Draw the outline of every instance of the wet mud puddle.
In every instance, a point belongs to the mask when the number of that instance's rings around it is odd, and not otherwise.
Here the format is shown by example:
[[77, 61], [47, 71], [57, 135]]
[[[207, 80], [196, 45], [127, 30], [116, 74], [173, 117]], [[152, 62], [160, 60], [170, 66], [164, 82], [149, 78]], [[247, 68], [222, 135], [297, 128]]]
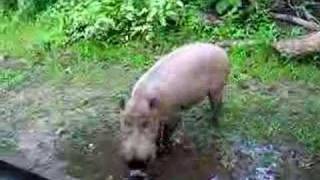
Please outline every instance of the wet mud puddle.
[[[217, 171], [218, 171], [217, 163], [218, 163], [212, 152], [204, 154], [198, 153], [193, 146], [189, 139], [185, 138], [180, 144], [175, 144], [171, 151], [161, 156], [148, 167], [147, 173], [155, 180], [185, 180], [189, 179], [192, 180], [207, 179]], [[108, 138], [104, 135], [100, 135], [99, 140], [94, 143], [95, 148], [91, 152], [89, 155], [84, 155], [79, 152], [75, 153], [73, 149], [66, 150], [66, 157], [69, 161], [71, 165], [69, 171], [70, 173], [87, 180], [92, 179], [100, 180], [111, 179], [115, 179], [116, 180], [125, 178], [127, 171], [120, 159], [117, 153], [117, 144], [110, 138]]]
[[[234, 143], [232, 151], [235, 154], [232, 160], [233, 166], [228, 170], [222, 167], [218, 160], [217, 153], [215, 151], [203, 153], [198, 153], [188, 138], [184, 138], [180, 143], [175, 145], [171, 152], [158, 158], [149, 168], [148, 173], [156, 180], [206, 180], [211, 176], [215, 175], [215, 180], [219, 179], [224, 180], [234, 179], [241, 180], [264, 180], [287, 179], [294, 180], [303, 179], [314, 180], [319, 179], [319, 175], [320, 165], [315, 165], [307, 169], [302, 169], [297, 167], [303, 163], [301, 154], [297, 151], [281, 148], [268, 144], [262, 145], [241, 141]], [[110, 134], [104, 133], [96, 136], [94, 141], [88, 147], [86, 151], [70, 144], [64, 147], [63, 152], [57, 152], [58, 147], [54, 143], [55, 135], [48, 133], [30, 133], [24, 133], [21, 140], [20, 151], [13, 156], [2, 157], [1, 159], [38, 174], [52, 180], [57, 179], [65, 180], [69, 179], [98, 180], [119, 180], [123, 179], [126, 173], [125, 168], [117, 155], [117, 147], [116, 143]]]
[[[175, 144], [171, 151], [167, 154], [163, 155], [150, 165], [147, 173], [155, 180], [206, 180], [213, 176], [212, 180], [265, 180], [288, 179], [296, 180], [301, 179], [315, 180], [319, 179], [320, 165], [318, 164], [308, 168], [302, 168], [301, 165], [304, 161], [303, 156], [300, 152], [286, 147], [280, 147], [270, 144], [263, 145], [241, 140], [234, 142], [231, 149], [233, 156], [230, 162], [233, 165], [227, 169], [220, 163], [217, 150], [214, 148], [210, 151], [199, 153], [189, 138], [184, 135], [180, 139], [179, 143]], [[88, 155], [83, 155], [70, 149], [66, 157], [70, 164], [69, 172], [79, 178], [87, 180], [91, 179], [98, 180], [116, 180], [124, 179], [124, 175], [127, 173], [117, 154], [116, 145], [107, 135], [101, 135], [96, 142], [95, 149]]]

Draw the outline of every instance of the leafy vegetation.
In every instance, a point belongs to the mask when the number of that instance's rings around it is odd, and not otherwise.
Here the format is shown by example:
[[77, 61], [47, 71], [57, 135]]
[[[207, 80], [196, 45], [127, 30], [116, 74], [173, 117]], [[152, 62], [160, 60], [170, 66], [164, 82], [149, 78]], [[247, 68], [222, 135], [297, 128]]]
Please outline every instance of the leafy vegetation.
[[82, 39], [87, 40], [95, 40], [107, 42], [110, 41], [127, 41], [139, 36], [143, 36], [147, 41], [154, 37], [156, 32], [167, 29], [166, 27], [174, 28], [183, 22], [184, 10], [183, 12], [184, 4], [180, 1], [167, 0], [157, 1], [140, 1], [112, 0], [92, 1], [88, 0], [86, 1], [60, 1], [46, 14], [54, 19], [58, 17], [58, 20], [63, 20], [63, 29], [64, 31], [72, 41], [77, 41]]

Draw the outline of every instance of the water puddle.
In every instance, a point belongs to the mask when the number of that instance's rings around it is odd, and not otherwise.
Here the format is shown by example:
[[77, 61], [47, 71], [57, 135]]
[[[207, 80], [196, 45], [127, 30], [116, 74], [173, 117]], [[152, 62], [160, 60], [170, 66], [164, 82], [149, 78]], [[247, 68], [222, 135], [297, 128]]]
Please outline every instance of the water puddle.
[[[232, 149], [233, 157], [232, 161], [233, 165], [229, 170], [225, 169], [217, 159], [218, 153], [212, 147], [212, 151], [198, 152], [189, 138], [184, 133], [170, 152], [158, 158], [154, 163], [149, 166], [148, 173], [156, 180], [206, 180], [211, 176], [215, 176], [214, 180], [227, 180], [231, 179], [244, 180], [273, 180], [277, 179], [304, 180], [315, 180], [320, 178], [320, 163], [311, 164], [307, 167], [301, 167], [307, 163], [301, 151], [270, 144], [257, 144], [247, 141], [241, 140], [233, 142]], [[19, 145], [19, 151], [11, 156], [1, 157], [1, 160], [8, 162], [16, 166], [50, 179], [73, 180], [77, 179], [86, 180], [117, 180], [123, 179], [127, 172], [117, 153], [117, 144], [114, 137], [109, 132], [99, 132], [91, 138], [91, 142], [86, 148], [82, 148], [74, 144], [65, 143], [61, 144], [57, 144], [57, 137], [52, 133], [20, 132]]]
[[[187, 135], [183, 134], [170, 152], [160, 157], [148, 167], [148, 174], [156, 180], [205, 180], [212, 176], [216, 180], [227, 180], [231, 179], [244, 180], [265, 180], [288, 179], [285, 177], [290, 177], [290, 179], [319, 179], [318, 171], [320, 167], [320, 164], [316, 164], [308, 169], [302, 168], [299, 164], [303, 163], [305, 157], [303, 154], [297, 155], [300, 151], [270, 144], [258, 144], [251, 142], [242, 140], [236, 141], [232, 144], [231, 149], [233, 156], [231, 160], [232, 168], [227, 169], [223, 167], [219, 160], [218, 153], [213, 146], [212, 151], [199, 152]], [[110, 134], [103, 133], [98, 135], [91, 145], [92, 149], [85, 152], [80, 152], [79, 149], [72, 149], [66, 150], [66, 157], [70, 163], [69, 173], [81, 179], [88, 180], [122, 179], [127, 172], [125, 167], [118, 156], [116, 143]]]
[[[217, 153], [212, 152], [203, 154], [197, 152], [194, 146], [188, 138], [184, 138], [184, 140], [172, 148], [171, 152], [160, 157], [149, 166], [148, 173], [149, 175], [157, 180], [179, 180], [188, 179], [192, 180], [207, 179], [211, 176], [216, 174], [216, 172], [221, 170], [215, 157], [213, 156]], [[69, 167], [69, 173], [75, 175], [75, 176], [85, 180], [93, 179], [97, 180], [114, 179], [122, 179], [128, 173], [124, 165], [121, 161], [117, 153], [117, 149], [118, 147], [115, 141], [111, 138], [110, 134], [101, 134], [103, 135], [98, 135], [96, 140], [92, 142], [91, 147], [95, 147], [90, 151], [82, 152], [75, 148], [66, 150], [65, 158], [67, 158], [71, 165]], [[220, 172], [221, 176], [224, 174]]]

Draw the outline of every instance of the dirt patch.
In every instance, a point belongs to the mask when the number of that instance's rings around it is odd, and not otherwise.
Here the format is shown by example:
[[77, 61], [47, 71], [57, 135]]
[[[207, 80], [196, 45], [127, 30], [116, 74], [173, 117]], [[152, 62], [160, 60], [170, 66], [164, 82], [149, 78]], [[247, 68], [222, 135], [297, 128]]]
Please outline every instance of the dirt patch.
[[[2, 90], [0, 94], [0, 133], [0, 158], [49, 178], [54, 179], [66, 179], [71, 177], [86, 180], [103, 180], [107, 178], [120, 179], [126, 174], [126, 170], [117, 153], [117, 137], [119, 112], [116, 96], [128, 93], [131, 86], [139, 73], [128, 71], [118, 66], [112, 66], [105, 69], [106, 80], [97, 85], [76, 85], [71, 83], [59, 84], [34, 80], [15, 90]], [[219, 131], [228, 131], [225, 126], [231, 126], [233, 122], [229, 119], [236, 117], [251, 118], [253, 114], [262, 117], [275, 113], [275, 107], [281, 106], [271, 106], [271, 111], [265, 111], [261, 104], [239, 107], [238, 101], [242, 100], [240, 95], [245, 94], [249, 97], [272, 97], [280, 104], [293, 104], [296, 109], [290, 108], [287, 113], [297, 113], [305, 111], [301, 103], [311, 93], [316, 94], [320, 91], [318, 86], [307, 86], [291, 83], [281, 83], [273, 85], [264, 85], [255, 81], [247, 81], [235, 88], [230, 87], [231, 95], [227, 97], [226, 117], [223, 117], [221, 129], [212, 127], [210, 123], [210, 108], [206, 102], [183, 114], [183, 122], [175, 138], [176, 144], [170, 153], [159, 158], [150, 166], [149, 174], [158, 179], [206, 179], [212, 175], [216, 175], [220, 179], [244, 179], [248, 178], [259, 179], [264, 178], [275, 179], [279, 177], [289, 177], [307, 179], [317, 179], [319, 167], [317, 163], [307, 166], [302, 166], [316, 161], [306, 160], [305, 150], [294, 149], [292, 144], [281, 145], [272, 142], [265, 144], [254, 143], [238, 134], [234, 135], [241, 139], [228, 139], [221, 135]], [[229, 143], [229, 146], [222, 146], [220, 142]], [[251, 101], [245, 97], [243, 101]], [[243, 116], [244, 111], [249, 116]], [[311, 116], [314, 109], [310, 109]]]
[[[191, 179], [207, 179], [210, 175], [214, 175], [218, 172], [220, 177], [227, 177], [227, 174], [219, 164], [215, 155], [217, 155], [214, 151], [205, 153], [199, 153], [190, 139], [184, 135], [180, 136], [181, 141], [174, 146], [169, 154], [166, 154], [160, 157], [148, 167], [148, 174], [155, 179], [163, 180], [172, 179]], [[81, 177], [81, 179], [88, 180], [90, 179], [103, 180], [107, 178], [120, 179], [125, 178], [128, 172], [118, 155], [117, 151], [118, 145], [107, 131], [97, 136], [92, 142], [92, 150], [82, 154], [79, 150], [67, 148], [65, 151], [66, 157], [72, 165], [69, 172], [77, 177]]]
[[154, 164], [151, 165], [149, 172], [150, 175], [156, 179], [162, 180], [171, 179], [178, 180], [189, 179], [187, 180], [207, 179], [210, 177], [219, 177], [219, 179], [229, 179], [228, 173], [219, 163], [217, 155], [216, 148], [212, 147], [210, 151], [203, 152], [199, 152], [192, 141], [185, 133], [181, 133], [175, 140], [176, 142], [169, 153], [162, 156], [157, 159]]
[[[86, 151], [92, 143], [88, 140], [95, 135], [98, 129], [112, 131], [113, 133], [117, 130], [118, 111], [116, 107], [117, 103], [114, 99], [114, 94], [121, 89], [125, 89], [129, 83], [130, 79], [123, 75], [127, 72], [120, 67], [113, 67], [106, 70], [108, 80], [99, 86], [80, 86], [72, 84], [64, 85], [55, 85], [48, 82], [41, 82], [35, 81], [31, 84], [25, 83], [24, 88], [20, 88], [16, 90], [2, 90], [0, 96], [1, 99], [0, 104], [0, 132], [1, 148], [0, 158], [20, 167], [30, 170], [50, 179], [68, 179], [64, 175], [66, 170], [67, 162], [61, 160], [65, 153], [69, 147], [62, 147], [65, 142], [70, 142], [78, 145], [79, 148], [74, 153]], [[107, 153], [109, 147], [105, 147]], [[114, 155], [110, 151], [110, 156]]]
[[11, 58], [7, 56], [0, 56], [0, 69], [22, 69], [27, 67], [26, 61], [25, 59], [21, 59], [17, 60], [18, 59]]

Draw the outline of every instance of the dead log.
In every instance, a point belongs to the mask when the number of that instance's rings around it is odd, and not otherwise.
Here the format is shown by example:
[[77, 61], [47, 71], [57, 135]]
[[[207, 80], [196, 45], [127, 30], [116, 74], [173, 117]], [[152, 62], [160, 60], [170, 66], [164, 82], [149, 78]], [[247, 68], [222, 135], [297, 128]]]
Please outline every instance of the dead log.
[[249, 46], [256, 45], [262, 42], [254, 40], [224, 40], [226, 41], [221, 41], [217, 42], [213, 41], [211, 43], [215, 44], [224, 48], [228, 48], [234, 46]]
[[271, 42], [266, 42], [255, 40], [227, 40], [218, 42], [212, 41], [210, 42], [212, 43], [220, 46], [226, 49], [229, 49], [230, 47], [237, 46], [258, 46], [259, 44], [264, 43], [271, 44], [272, 47], [281, 54], [290, 57], [303, 56], [308, 55], [314, 53], [320, 52], [320, 31], [318, 32], [317, 32], [306, 35], [292, 39], [284, 39], [273, 43]]
[[294, 24], [299, 25], [303, 27], [312, 31], [319, 31], [320, 29], [320, 25], [316, 23], [311, 21], [307, 21], [301, 18], [285, 14], [273, 13], [271, 13], [271, 16], [276, 19], [289, 22]]
[[318, 32], [312, 33], [308, 35], [302, 36], [295, 39], [280, 40], [272, 45], [277, 51], [284, 55], [290, 56], [290, 57], [307, 55], [313, 53], [320, 52], [320, 31]]

